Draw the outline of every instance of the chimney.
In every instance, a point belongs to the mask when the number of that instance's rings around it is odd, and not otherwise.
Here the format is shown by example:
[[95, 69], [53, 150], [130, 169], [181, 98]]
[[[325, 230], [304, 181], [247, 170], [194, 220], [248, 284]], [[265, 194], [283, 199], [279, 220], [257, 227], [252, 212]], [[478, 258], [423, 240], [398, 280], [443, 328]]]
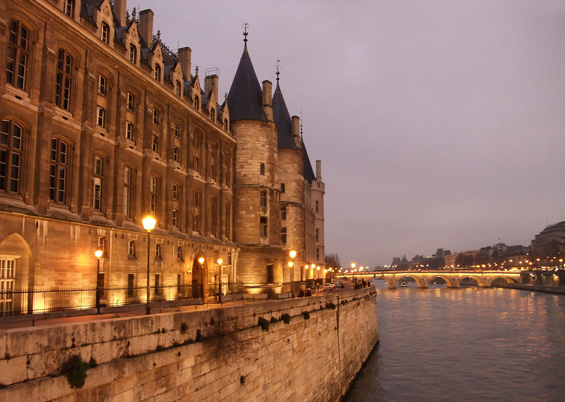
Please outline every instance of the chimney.
[[266, 116], [269, 121], [273, 121], [272, 95], [272, 84], [270, 81], [266, 80], [262, 82], [263, 86], [263, 108]]
[[191, 81], [192, 78], [191, 73], [191, 48], [189, 47], [178, 48], [178, 59], [181, 64], [181, 68], [185, 79], [189, 81]]
[[153, 18], [154, 14], [152, 10], [148, 9], [140, 11], [139, 16], [139, 31], [142, 37], [145, 41], [148, 47], [151, 47], [153, 42]]
[[321, 164], [321, 160], [316, 160], [316, 179], [318, 182], [322, 180]]
[[300, 133], [300, 118], [297, 116], [292, 116], [292, 129], [293, 139], [297, 148], [301, 148]]
[[211, 92], [213, 92], [215, 97], [216, 101], [218, 101], [218, 76], [215, 74], [207, 76], [206, 75], [205, 82], [205, 92], [207, 95]]
[[119, 25], [122, 27], [126, 26], [126, 18], [127, 0], [114, 0], [114, 12], [116, 15], [118, 19]]

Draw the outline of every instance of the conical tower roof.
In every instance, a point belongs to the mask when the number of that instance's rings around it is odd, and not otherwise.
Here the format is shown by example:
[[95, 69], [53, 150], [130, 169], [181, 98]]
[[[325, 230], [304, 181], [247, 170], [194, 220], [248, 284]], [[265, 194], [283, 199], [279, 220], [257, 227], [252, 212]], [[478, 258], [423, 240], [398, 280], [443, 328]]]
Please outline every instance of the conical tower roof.
[[228, 101], [231, 121], [246, 120], [268, 121], [263, 110], [262, 97], [262, 91], [251, 61], [247, 48], [247, 44], [245, 42], [244, 50], [237, 70], [228, 95]]
[[304, 155], [303, 163], [304, 163], [303, 167], [303, 171], [304, 179], [308, 182], [310, 183], [316, 180], [316, 177], [312, 168], [312, 167], [303, 139], [302, 142], [302, 148]]
[[278, 77], [277, 79], [277, 86], [273, 96], [273, 111], [274, 121], [278, 129], [278, 148], [287, 149], [297, 149], [293, 136], [292, 127], [292, 120], [289, 113], [283, 96], [278, 83]]

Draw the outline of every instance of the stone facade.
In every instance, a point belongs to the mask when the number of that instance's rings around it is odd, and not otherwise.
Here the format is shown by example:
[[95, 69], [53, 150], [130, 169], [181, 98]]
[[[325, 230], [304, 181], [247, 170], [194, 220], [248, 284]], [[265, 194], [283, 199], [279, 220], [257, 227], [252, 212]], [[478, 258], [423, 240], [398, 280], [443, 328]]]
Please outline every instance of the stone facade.
[[[0, 400], [42, 400], [198, 401], [339, 401], [379, 339], [376, 305], [376, 292], [373, 288], [316, 297], [254, 304], [217, 309], [105, 320], [59, 326], [0, 331], [0, 382], [4, 387], [0, 389]], [[60, 367], [70, 356], [79, 354], [87, 363], [92, 357], [99, 365], [88, 369], [84, 387], [74, 390], [70, 388], [65, 376], [60, 375]], [[271, 321], [266, 332], [258, 326], [259, 317]], [[279, 319], [286, 313], [290, 318], [288, 325]]]
[[[235, 102], [218, 100], [218, 75], [211, 74], [201, 79], [197, 68], [193, 70], [191, 48], [183, 47], [174, 53], [154, 34], [152, 10], [126, 12], [126, 0], [41, 0], [30, 2], [10, 0], [0, 3], [0, 69], [5, 73], [0, 80], [0, 117], [2, 121], [0, 149], [0, 260], [2, 267], [1, 289], [76, 288], [121, 287], [124, 294], [111, 296], [104, 294], [104, 303], [112, 305], [144, 299], [144, 292], [131, 289], [141, 287], [147, 282], [146, 268], [149, 260], [151, 286], [169, 286], [168, 295], [151, 296], [157, 298], [200, 297], [222, 281], [279, 288], [290, 279], [286, 267], [290, 248], [298, 249], [297, 267], [314, 261], [312, 224], [320, 220], [308, 213], [324, 194], [317, 189], [322, 182], [307, 175], [303, 167], [311, 163], [300, 156], [300, 150], [287, 158], [278, 143], [279, 132], [272, 104], [271, 83], [267, 81], [256, 91], [260, 117], [245, 118], [241, 111], [255, 105], [234, 79], [230, 96]], [[281, 243], [281, 206], [289, 204], [287, 246]], [[149, 239], [140, 221], [149, 212], [158, 222]], [[43, 311], [30, 298], [16, 303], [26, 304], [29, 312]], [[16, 301], [0, 300], [0, 314], [10, 311]], [[103, 250], [98, 277], [94, 251], [98, 248]], [[291, 192], [281, 196], [281, 177]], [[197, 261], [202, 257], [206, 260], [201, 267]], [[323, 264], [323, 252], [316, 264]]]

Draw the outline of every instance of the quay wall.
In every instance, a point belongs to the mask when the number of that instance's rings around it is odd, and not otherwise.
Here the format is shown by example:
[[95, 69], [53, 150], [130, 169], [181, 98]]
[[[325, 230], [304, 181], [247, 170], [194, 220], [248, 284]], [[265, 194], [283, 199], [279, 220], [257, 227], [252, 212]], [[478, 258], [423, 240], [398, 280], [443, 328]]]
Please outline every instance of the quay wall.
[[[0, 400], [67, 401], [274, 401], [338, 401], [344, 395], [355, 376], [379, 339], [375, 288], [369, 288], [350, 292], [332, 293], [323, 296], [264, 302], [206, 310], [176, 312], [60, 325], [0, 331]], [[87, 371], [84, 387], [72, 389], [66, 377], [60, 374], [63, 363], [77, 353], [85, 362], [96, 361]], [[259, 317], [269, 321], [268, 329], [259, 326]], [[285, 313], [291, 318], [288, 324], [280, 319]]]

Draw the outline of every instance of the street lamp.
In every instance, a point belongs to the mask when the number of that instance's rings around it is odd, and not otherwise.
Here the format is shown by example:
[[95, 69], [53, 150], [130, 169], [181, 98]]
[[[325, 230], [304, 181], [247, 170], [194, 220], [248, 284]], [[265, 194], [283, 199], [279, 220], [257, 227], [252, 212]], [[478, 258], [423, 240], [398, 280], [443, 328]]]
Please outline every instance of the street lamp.
[[100, 275], [100, 258], [101, 258], [103, 254], [103, 249], [102, 251], [99, 247], [94, 253], [97, 259], [97, 266], [96, 287], [96, 302], [97, 314], [100, 314], [100, 279], [99, 281]]
[[222, 301], [222, 263], [223, 261], [220, 257], [217, 261], [217, 262], [219, 266], [219, 298], [220, 304]]
[[293, 272], [294, 258], [295, 258], [297, 253], [295, 250], [291, 250], [289, 253], [291, 260], [288, 264], [291, 272], [291, 286], [292, 296], [294, 299], [294, 289]]
[[150, 276], [149, 278], [150, 272], [150, 233], [154, 228], [156, 223], [156, 219], [151, 215], [147, 215], [146, 217], [142, 219], [143, 228], [148, 232], [147, 260], [147, 290], [146, 311], [146, 315], [150, 315], [150, 304], [149, 306], [150, 298]]
[[203, 272], [203, 264], [205, 260], [204, 257], [200, 257], [198, 260], [199, 264], [200, 264], [201, 280], [201, 290], [202, 304], [204, 304], [204, 295]]

